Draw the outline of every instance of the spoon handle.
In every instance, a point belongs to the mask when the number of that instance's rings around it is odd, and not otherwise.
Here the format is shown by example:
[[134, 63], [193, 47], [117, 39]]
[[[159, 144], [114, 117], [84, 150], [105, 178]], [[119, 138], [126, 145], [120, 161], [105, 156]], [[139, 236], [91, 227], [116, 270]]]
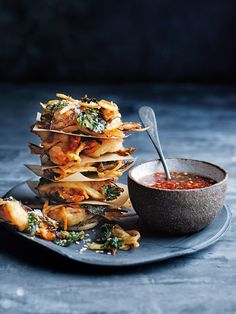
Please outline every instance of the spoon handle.
[[139, 109], [139, 115], [140, 119], [145, 127], [149, 127], [147, 130], [147, 132], [158, 153], [163, 165], [166, 175], [168, 180], [171, 180], [171, 176], [167, 165], [164, 157], [160, 143], [158, 132], [156, 119], [155, 114], [152, 108], [147, 106], [144, 106]]

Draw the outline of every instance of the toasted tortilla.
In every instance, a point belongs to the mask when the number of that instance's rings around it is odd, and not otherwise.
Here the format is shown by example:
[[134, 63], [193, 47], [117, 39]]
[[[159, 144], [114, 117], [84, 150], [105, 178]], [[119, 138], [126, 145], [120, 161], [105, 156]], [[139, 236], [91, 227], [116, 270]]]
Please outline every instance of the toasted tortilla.
[[40, 122], [41, 118], [41, 113], [39, 112], [37, 112], [36, 118], [36, 122], [33, 127], [31, 131], [37, 134], [38, 133], [44, 133], [44, 135], [48, 136], [47, 132], [48, 133], [51, 132], [68, 135], [83, 137], [94, 138], [98, 138], [107, 139], [111, 138], [112, 139], [119, 138], [123, 138], [127, 137], [124, 133], [122, 137], [115, 136], [111, 136], [97, 135], [91, 135], [80, 133], [76, 133], [66, 132], [59, 130], [44, 129], [39, 127], [38, 122]]
[[[39, 112], [37, 112], [36, 118], [36, 122], [33, 127], [32, 130], [35, 134], [42, 132], [51, 132], [68, 135], [83, 137], [94, 138], [98, 138], [107, 139], [112, 138], [110, 139], [123, 138], [127, 138], [129, 135], [130, 134], [126, 135], [124, 133], [122, 137], [116, 136], [112, 136], [96, 135], [90, 135], [82, 133], [76, 133], [66, 132], [59, 130], [44, 129], [39, 127], [37, 123], [41, 121], [41, 113]], [[141, 132], [145, 131], [150, 128], [148, 126], [147, 128], [143, 128], [130, 130], [131, 131], [137, 132]], [[125, 131], [128, 132], [130, 131]], [[108, 129], [109, 131], [109, 128]]]
[[[111, 175], [106, 175], [108, 176], [101, 178], [97, 176], [99, 175], [94, 174], [88, 175], [84, 175], [80, 172], [77, 172], [66, 177], [60, 180], [52, 180], [45, 176], [43, 170], [52, 168], [56, 168], [54, 167], [46, 167], [46, 168], [39, 165], [24, 165], [36, 175], [40, 177], [43, 177], [51, 181], [58, 182], [80, 181], [102, 181], [109, 180], [115, 176]], [[133, 161], [121, 170], [122, 174], [132, 167], [134, 163], [134, 161]]]
[[[81, 155], [81, 160], [80, 167], [82, 168], [88, 163], [104, 162], [111, 161], [116, 161], [123, 160], [130, 161], [130, 164], [129, 164], [121, 170], [122, 174], [132, 167], [135, 161], [135, 157], [134, 159], [131, 155], [125, 156], [121, 156], [117, 154], [113, 153], [109, 153], [97, 158], [92, 158], [85, 155]], [[110, 179], [113, 177], [112, 175], [101, 178], [96, 174], [92, 174], [88, 176], [83, 174], [84, 170], [80, 172], [79, 170], [73, 174], [70, 175], [61, 180], [55, 180], [49, 179], [52, 181], [62, 182], [71, 181], [101, 181]], [[55, 166], [37, 165], [26, 164], [25, 166], [30, 170], [36, 175], [40, 177], [44, 177], [48, 179], [44, 174], [44, 170], [49, 169], [55, 168], [59, 168], [59, 166]]]
[[[87, 200], [79, 203], [80, 204], [102, 205], [110, 205], [119, 207], [126, 203], [129, 197], [128, 190], [128, 186], [120, 183], [115, 183], [124, 190], [118, 198], [112, 201], [108, 201], [104, 202], [104, 201], [91, 200]], [[39, 194], [37, 188], [39, 181], [30, 181], [30, 180], [26, 182], [29, 187], [33, 193], [35, 193], [39, 198]], [[68, 205], [69, 207], [69, 204]]]

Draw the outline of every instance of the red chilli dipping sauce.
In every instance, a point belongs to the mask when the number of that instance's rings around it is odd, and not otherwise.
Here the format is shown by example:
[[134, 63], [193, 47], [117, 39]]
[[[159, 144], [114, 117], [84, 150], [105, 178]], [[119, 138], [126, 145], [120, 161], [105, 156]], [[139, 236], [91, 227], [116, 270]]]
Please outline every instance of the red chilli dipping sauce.
[[154, 189], [164, 189], [175, 190], [196, 189], [208, 187], [216, 183], [216, 181], [210, 178], [190, 173], [184, 172], [170, 172], [172, 180], [167, 180], [166, 176], [164, 172], [157, 172], [152, 174], [144, 176], [139, 180], [141, 184]]

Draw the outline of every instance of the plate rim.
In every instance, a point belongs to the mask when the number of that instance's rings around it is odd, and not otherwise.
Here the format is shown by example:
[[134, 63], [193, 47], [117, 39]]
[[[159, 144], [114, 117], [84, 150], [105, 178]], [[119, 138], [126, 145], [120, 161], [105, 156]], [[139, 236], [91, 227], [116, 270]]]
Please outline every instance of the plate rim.
[[[229, 228], [232, 217], [232, 213], [228, 204], [224, 204], [218, 215], [219, 215], [222, 210], [226, 210], [226, 218], [223, 225], [221, 227], [215, 234], [201, 243], [197, 244], [191, 248], [183, 249], [178, 250], [178, 251], [167, 254], [161, 257], [154, 257], [146, 260], [140, 261], [129, 261], [128, 263], [114, 264], [96, 261], [89, 260], [80, 256], [80, 259], [77, 259], [72, 256], [61, 251], [60, 252], [55, 248], [46, 246], [37, 241], [32, 238], [31, 239], [23, 233], [17, 231], [12, 228], [6, 228], [10, 231], [19, 236], [32, 242], [37, 245], [46, 249], [54, 252], [64, 257], [77, 262], [92, 266], [95, 266], [116, 268], [137, 266], [160, 262], [166, 260], [181, 256], [192, 254], [204, 249], [212, 245], [222, 238]], [[24, 185], [28, 180], [21, 182], [12, 187], [9, 191], [5, 193], [3, 197], [9, 197], [12, 191], [19, 186]]]

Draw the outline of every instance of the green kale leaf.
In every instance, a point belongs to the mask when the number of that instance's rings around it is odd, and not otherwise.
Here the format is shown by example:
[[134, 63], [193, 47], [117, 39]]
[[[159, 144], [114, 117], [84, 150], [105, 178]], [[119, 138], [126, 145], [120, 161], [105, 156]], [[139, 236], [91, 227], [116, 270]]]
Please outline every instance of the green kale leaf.
[[121, 192], [123, 192], [123, 189], [114, 184], [105, 184], [107, 185], [103, 185], [101, 189], [103, 194], [104, 195], [106, 200], [109, 201], [116, 199], [120, 196]]
[[58, 103], [54, 104], [47, 104], [46, 106], [46, 110], [49, 111], [61, 110], [62, 109], [71, 103], [66, 100], [60, 100]]
[[102, 225], [101, 228], [102, 235], [101, 236], [97, 241], [100, 245], [101, 250], [103, 250], [108, 252], [110, 251], [113, 255], [119, 249], [120, 249], [124, 246], [124, 242], [121, 238], [117, 236], [112, 234], [113, 224], [105, 223], [107, 224]]
[[102, 133], [105, 129], [106, 125], [106, 121], [103, 118], [101, 114], [98, 109], [91, 109], [91, 108], [84, 111], [80, 111], [77, 117], [77, 123], [82, 126], [88, 128], [88, 129], [97, 133]]
[[95, 205], [85, 204], [80, 207], [82, 207], [89, 211], [91, 214], [100, 216], [103, 215], [107, 207], [108, 206], [100, 205]]
[[110, 236], [111, 238], [112, 232], [113, 225], [111, 224], [105, 223], [107, 224], [103, 224], [101, 227], [102, 235], [101, 241], [102, 240], [103, 242], [106, 241]]
[[124, 241], [120, 238], [116, 236], [112, 236], [112, 237], [107, 239], [107, 240], [101, 247], [101, 249], [107, 251], [112, 250], [116, 250], [120, 249], [124, 245]]

